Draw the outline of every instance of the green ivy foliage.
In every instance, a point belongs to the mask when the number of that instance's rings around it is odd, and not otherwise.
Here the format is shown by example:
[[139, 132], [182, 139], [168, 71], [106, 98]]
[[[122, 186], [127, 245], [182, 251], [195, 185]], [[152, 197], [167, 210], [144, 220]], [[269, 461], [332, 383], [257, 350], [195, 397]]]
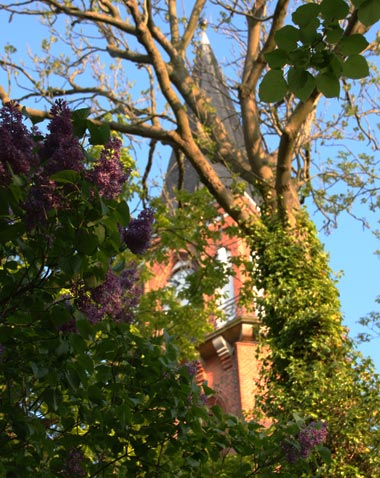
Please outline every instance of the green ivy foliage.
[[379, 430], [380, 382], [372, 363], [356, 352], [342, 324], [338, 293], [328, 263], [328, 258], [306, 213], [301, 213], [296, 232], [289, 231], [272, 218], [267, 221], [266, 227], [259, 230], [255, 238], [257, 269], [257, 287], [265, 290], [264, 295], [257, 298], [261, 319], [266, 331], [263, 342], [270, 350], [264, 370], [268, 391], [263, 404], [264, 412], [277, 419], [284, 420], [290, 416], [291, 411], [327, 421], [329, 428], [328, 445], [332, 452], [332, 463], [329, 469], [324, 470], [323, 477], [371, 477], [380, 476], [379, 450]]

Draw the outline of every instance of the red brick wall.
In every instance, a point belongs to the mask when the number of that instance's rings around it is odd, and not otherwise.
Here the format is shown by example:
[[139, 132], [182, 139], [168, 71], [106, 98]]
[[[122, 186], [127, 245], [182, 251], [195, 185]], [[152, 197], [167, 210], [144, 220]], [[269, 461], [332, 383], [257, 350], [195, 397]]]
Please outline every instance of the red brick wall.
[[[259, 363], [256, 357], [256, 343], [253, 337], [242, 337], [236, 342], [229, 344], [231, 353], [220, 357], [216, 351], [208, 353], [206, 358], [202, 356], [202, 363], [204, 370], [203, 376], [207, 381], [209, 386], [217, 392], [217, 402], [227, 412], [240, 415], [244, 412], [249, 412], [255, 406], [255, 391], [259, 370]], [[145, 291], [160, 289], [170, 280], [173, 268], [179, 259], [181, 254], [177, 252], [170, 257], [167, 264], [155, 264], [151, 265], [152, 277], [145, 285]], [[216, 243], [210, 243], [205, 253], [209, 255], [216, 256], [218, 248], [224, 247], [230, 251], [232, 257], [240, 257], [249, 258], [249, 249], [246, 243], [238, 238], [230, 237], [226, 234], [222, 234], [221, 240]], [[234, 291], [237, 298], [246, 278], [244, 270], [235, 268]], [[247, 311], [241, 308], [237, 312], [237, 317], [248, 317]], [[219, 228], [221, 224], [213, 224], [210, 228]], [[226, 223], [231, 223], [232, 219], [226, 218]], [[250, 316], [255, 315], [252, 310]], [[201, 371], [198, 378], [201, 378]]]
[[241, 408], [242, 411], [247, 412], [251, 411], [255, 405], [255, 383], [258, 377], [259, 369], [259, 364], [256, 358], [257, 345], [252, 342], [238, 342], [235, 344], [236, 350], [237, 373], [240, 392]]
[[240, 397], [237, 373], [237, 366], [235, 356], [231, 361], [231, 366], [225, 370], [222, 365], [219, 357], [215, 356], [206, 361], [204, 364], [205, 374], [208, 385], [217, 393], [217, 398], [225, 412], [232, 413], [236, 415], [241, 415]]

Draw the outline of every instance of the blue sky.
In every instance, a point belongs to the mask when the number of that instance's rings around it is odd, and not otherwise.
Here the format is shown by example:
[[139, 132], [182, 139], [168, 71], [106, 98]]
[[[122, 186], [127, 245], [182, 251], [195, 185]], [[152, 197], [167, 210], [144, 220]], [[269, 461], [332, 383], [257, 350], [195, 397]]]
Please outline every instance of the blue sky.
[[[364, 330], [357, 323], [358, 319], [377, 307], [374, 301], [375, 297], [380, 294], [380, 260], [374, 255], [374, 251], [380, 248], [380, 244], [369, 230], [363, 230], [361, 224], [350, 217], [344, 215], [340, 218], [338, 228], [327, 235], [321, 232], [321, 238], [325, 245], [326, 249], [330, 254], [331, 266], [334, 271], [342, 271], [343, 274], [339, 281], [338, 287], [340, 292], [344, 322], [349, 328], [351, 332], [351, 337], [355, 337], [359, 331]], [[2, 33], [0, 40], [0, 48], [1, 52], [6, 43], [14, 44], [20, 49], [15, 58], [25, 56], [25, 45], [38, 52], [41, 38], [41, 32], [36, 19], [27, 19], [15, 18], [12, 23], [8, 23], [8, 16], [0, 12], [0, 29]], [[380, 372], [380, 338], [367, 344], [359, 344], [359, 349], [366, 355], [371, 356]], [[0, 84], [6, 87], [7, 83], [7, 78], [4, 70], [0, 69]], [[313, 218], [319, 228], [323, 225], [319, 216]], [[376, 222], [380, 219], [378, 214], [371, 217], [371, 222]], [[34, 24], [33, 35], [30, 35], [31, 29], [31, 20]]]
[[[338, 285], [344, 317], [344, 323], [349, 327], [351, 337], [355, 337], [359, 332], [365, 330], [357, 321], [372, 310], [380, 310], [380, 305], [374, 303], [376, 296], [380, 295], [380, 260], [373, 252], [380, 248], [380, 244], [369, 229], [364, 230], [359, 222], [345, 215], [340, 218], [338, 228], [326, 236], [322, 232], [320, 237], [325, 244], [326, 249], [330, 254], [330, 265], [335, 272], [342, 271], [343, 275], [339, 280]], [[375, 363], [377, 370], [380, 371], [380, 338], [367, 343], [359, 344], [359, 348], [362, 353], [371, 357]]]

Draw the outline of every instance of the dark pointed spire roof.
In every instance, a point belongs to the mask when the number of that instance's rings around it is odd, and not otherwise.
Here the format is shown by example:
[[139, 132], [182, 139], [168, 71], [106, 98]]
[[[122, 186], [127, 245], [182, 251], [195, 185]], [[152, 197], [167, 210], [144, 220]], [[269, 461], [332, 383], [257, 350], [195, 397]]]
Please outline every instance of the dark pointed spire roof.
[[[193, 74], [199, 85], [203, 89], [210, 100], [210, 104], [214, 107], [219, 118], [222, 120], [231, 140], [240, 148], [243, 144], [243, 138], [241, 125], [231, 97], [226, 86], [226, 82], [212, 49], [204, 27], [202, 28], [199, 45], [197, 49], [196, 56], [194, 63]], [[178, 166], [177, 153], [173, 151], [170, 158], [163, 189], [164, 197], [168, 198], [172, 197], [172, 191], [181, 185], [182, 189], [192, 192], [199, 188], [201, 184], [198, 174], [186, 158], [181, 158], [182, 166]], [[224, 164], [214, 163], [213, 167], [225, 184], [231, 183], [232, 179], [231, 174]], [[201, 26], [205, 27], [205, 23]]]
[[237, 147], [242, 146], [243, 142], [242, 129], [238, 115], [228, 89], [226, 82], [213, 51], [206, 33], [203, 28], [201, 32], [200, 44], [197, 53], [194, 64], [193, 74], [199, 85], [203, 89], [210, 100], [211, 104], [215, 109], [219, 117], [223, 122], [226, 129], [232, 141], [234, 141]]

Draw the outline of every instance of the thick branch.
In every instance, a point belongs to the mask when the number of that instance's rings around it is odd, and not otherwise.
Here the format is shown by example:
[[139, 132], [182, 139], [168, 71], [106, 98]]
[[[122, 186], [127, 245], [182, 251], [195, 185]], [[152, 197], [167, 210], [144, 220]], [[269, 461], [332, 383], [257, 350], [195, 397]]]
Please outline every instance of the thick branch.
[[107, 51], [111, 57], [115, 58], [119, 58], [127, 60], [137, 64], [151, 64], [151, 60], [149, 55], [144, 54], [134, 51], [119, 48], [112, 44], [107, 44]]
[[152, 61], [162, 93], [170, 105], [175, 115], [178, 127], [178, 131], [172, 131], [166, 132], [172, 142], [178, 146], [189, 160], [198, 173], [202, 181], [221, 206], [243, 227], [248, 227], [252, 221], [252, 211], [248, 212], [247, 208], [237, 203], [232, 193], [222, 182], [196, 143], [194, 139], [186, 110], [180, 101], [172, 87], [167, 67], [163, 60], [150, 32], [147, 23], [138, 10], [138, 6], [136, 0], [127, 0], [126, 5], [130, 10], [136, 24], [137, 38], [151, 57]]
[[126, 5], [130, 10], [136, 24], [136, 28], [137, 38], [144, 47], [152, 60], [152, 64], [155, 70], [161, 91], [171, 107], [180, 127], [189, 123], [188, 122], [187, 116], [182, 104], [172, 87], [166, 65], [158, 49], [155, 44], [144, 18], [139, 12], [137, 2], [134, 0], [128, 0]]
[[[254, 18], [250, 17], [247, 18], [248, 26], [248, 41], [246, 58], [241, 85], [239, 91], [240, 100], [242, 111], [243, 129], [247, 152], [250, 164], [254, 172], [261, 180], [264, 187], [263, 196], [269, 200], [272, 193], [273, 179], [273, 172], [268, 162], [268, 157], [264, 150], [262, 138], [260, 132], [260, 121], [256, 95], [256, 87], [261, 74], [266, 64], [264, 57], [264, 53], [274, 47], [274, 34], [283, 24], [286, 13], [289, 0], [278, 0], [276, 7], [270, 32], [266, 42], [261, 52], [259, 52], [259, 46], [262, 23]], [[256, 4], [255, 15], [264, 16], [266, 0], [262, 0]]]
[[294, 158], [294, 147], [302, 126], [313, 111], [321, 95], [316, 89], [305, 103], [299, 102], [299, 103], [291, 116], [281, 136], [277, 159], [276, 178], [276, 188], [279, 211], [284, 219], [292, 224], [294, 213], [298, 210], [300, 205], [296, 187], [291, 176], [292, 168], [292, 162]]
[[[247, 56], [243, 77], [243, 86], [248, 90], [254, 90], [265, 67], [266, 63], [264, 56], [266, 53], [273, 50], [275, 46], [275, 42], [274, 38], [275, 34], [283, 25], [288, 10], [289, 0], [278, 0], [273, 17], [271, 28], [262, 50], [258, 52], [259, 35], [262, 24], [261, 22], [248, 17], [249, 37]], [[264, 12], [264, 9], [266, 1], [262, 0], [260, 3], [261, 9], [260, 13]]]
[[171, 33], [171, 41], [174, 46], [178, 46], [179, 44], [179, 38], [180, 38], [178, 25], [178, 21], [176, 5], [176, 0], [169, 0], [168, 2], [169, 18], [169, 22]]
[[260, 40], [263, 22], [258, 19], [263, 17], [265, 13], [266, 0], [262, 0], [256, 3], [254, 11], [255, 16], [247, 16], [248, 32], [248, 39], [246, 56], [241, 85], [239, 89], [239, 96], [242, 112], [243, 129], [247, 153], [250, 165], [256, 176], [260, 178], [260, 184], [264, 198], [269, 201], [273, 195], [273, 172], [268, 160], [270, 159], [265, 151], [261, 134], [260, 119], [256, 96], [256, 91], [257, 83], [265, 66], [264, 56], [264, 52], [274, 47], [274, 34], [283, 24], [289, 0], [279, 0], [277, 3], [270, 32], [267, 40], [262, 51], [259, 51]]
[[182, 37], [181, 45], [180, 49], [183, 53], [186, 50], [194, 35], [196, 29], [199, 23], [200, 17], [205, 5], [206, 0], [197, 0], [192, 10], [187, 27]]

